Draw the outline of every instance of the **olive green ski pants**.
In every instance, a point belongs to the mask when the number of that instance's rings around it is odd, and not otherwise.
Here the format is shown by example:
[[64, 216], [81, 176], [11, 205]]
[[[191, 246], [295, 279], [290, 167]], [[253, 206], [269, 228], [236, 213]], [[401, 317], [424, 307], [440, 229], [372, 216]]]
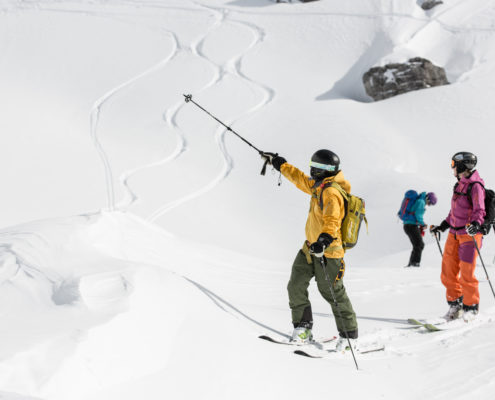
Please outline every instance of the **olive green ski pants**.
[[332, 285], [335, 298], [338, 304], [338, 309], [337, 309], [329, 287], [329, 282], [325, 279], [325, 274], [320, 263], [320, 259], [300, 250], [294, 261], [288, 286], [289, 304], [292, 314], [292, 320], [295, 327], [302, 320], [305, 309], [312, 307], [309, 300], [308, 289], [310, 281], [314, 276], [320, 293], [331, 306], [338, 330], [345, 337], [344, 331], [350, 332], [357, 331], [357, 324], [356, 315], [349, 299], [342, 281], [345, 268], [345, 264], [342, 258], [332, 259], [328, 257], [326, 268], [327, 274]]

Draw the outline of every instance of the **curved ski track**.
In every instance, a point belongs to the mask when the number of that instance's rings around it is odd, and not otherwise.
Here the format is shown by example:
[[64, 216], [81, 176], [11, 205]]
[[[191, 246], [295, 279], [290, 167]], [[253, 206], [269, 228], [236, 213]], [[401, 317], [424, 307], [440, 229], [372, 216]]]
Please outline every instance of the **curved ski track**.
[[[275, 91], [269, 87], [257, 82], [245, 75], [242, 71], [242, 59], [247, 54], [256, 46], [263, 42], [266, 33], [256, 25], [241, 21], [228, 18], [230, 12], [226, 10], [220, 10], [195, 3], [198, 6], [209, 11], [213, 11], [217, 16], [217, 21], [192, 47], [193, 53], [205, 60], [216, 70], [216, 77], [199, 92], [201, 92], [213, 86], [221, 81], [228, 73], [245, 81], [264, 92], [264, 98], [260, 103], [247, 110], [240, 116], [235, 119], [231, 124], [246, 116], [254, 113], [271, 102], [275, 96]], [[202, 47], [210, 32], [219, 27], [223, 23], [228, 23], [249, 28], [254, 35], [254, 39], [248, 47], [241, 53], [233, 57], [223, 65], [217, 65], [204, 54]], [[229, 175], [232, 168], [232, 160], [225, 147], [225, 135], [227, 131], [223, 127], [219, 127], [215, 135], [215, 140], [218, 146], [224, 161], [224, 166], [220, 173], [208, 183], [198, 190], [178, 199], [168, 203], [159, 208], [148, 217], [148, 220], [155, 221], [164, 214], [181, 205], [210, 191]], [[180, 108], [174, 112], [170, 122], [176, 129], [180, 130], [176, 120], [177, 114], [180, 110]]]
[[[143, 78], [161, 69], [169, 63], [182, 51], [188, 51], [210, 64], [215, 74], [214, 78], [195, 95], [221, 82], [225, 75], [230, 74], [244, 81], [264, 93], [264, 100], [230, 122], [232, 124], [247, 116], [252, 114], [272, 102], [276, 94], [273, 89], [246, 76], [242, 71], [242, 58], [263, 42], [266, 34], [263, 29], [254, 24], [229, 17], [231, 13], [252, 15], [261, 14], [260, 12], [226, 9], [205, 5], [197, 1], [190, 1], [197, 8], [168, 6], [158, 3], [148, 3], [145, 8], [161, 10], [176, 10], [190, 12], [203, 12], [203, 10], [216, 15], [216, 21], [197, 41], [187, 45], [181, 44], [177, 36], [173, 31], [162, 30], [171, 38], [174, 48], [166, 58], [134, 77], [112, 89], [95, 101], [90, 114], [90, 131], [92, 140], [104, 166], [107, 196], [108, 209], [112, 211], [116, 209], [128, 210], [138, 197], [129, 184], [131, 178], [144, 170], [166, 164], [174, 160], [187, 150], [187, 140], [177, 121], [178, 115], [184, 105], [182, 98], [173, 106], [164, 111], [163, 119], [167, 126], [173, 127], [177, 138], [177, 144], [172, 153], [163, 159], [123, 172], [119, 179], [127, 194], [127, 200], [123, 199], [116, 205], [114, 185], [114, 175], [107, 155], [98, 137], [98, 126], [100, 114], [105, 105], [118, 93], [125, 90]], [[223, 23], [227, 23], [251, 30], [255, 39], [243, 52], [233, 57], [223, 65], [217, 65], [202, 52], [202, 47], [209, 34]], [[220, 173], [200, 189], [163, 205], [150, 214], [146, 219], [153, 221], [175, 208], [210, 191], [228, 176], [233, 167], [232, 160], [225, 147], [225, 136], [226, 130], [220, 126], [215, 135], [215, 140], [223, 157], [224, 165]], [[406, 41], [405, 45], [413, 40], [432, 23], [437, 23], [444, 29], [453, 33], [458, 33], [464, 30], [441, 20], [441, 17], [462, 5], [467, 6], [462, 2], [458, 2], [430, 17], [419, 17], [398, 13], [355, 14], [351, 13], [325, 13], [303, 12], [303, 15], [336, 16], [363, 18], [379, 18], [388, 17], [405, 18], [426, 22]], [[58, 1], [39, 2], [30, 6], [40, 11], [79, 13], [83, 12], [109, 18], [130, 16], [121, 12], [91, 12], [84, 8], [67, 10], [57, 8]], [[122, 0], [119, 4], [143, 9], [143, 5], [139, 2]], [[293, 13], [276, 12], [271, 14], [277, 16], [292, 16]], [[489, 28], [468, 28], [472, 30], [495, 31]], [[82, 5], [95, 6], [93, 1], [83, 2]]]
[[[107, 188], [108, 208], [112, 211], [116, 209], [112, 168], [104, 148], [98, 138], [98, 126], [100, 115], [105, 105], [118, 93], [125, 90], [143, 78], [163, 68], [175, 58], [182, 51], [190, 52], [210, 64], [214, 72], [214, 77], [197, 94], [219, 83], [228, 73], [241, 79], [265, 94], [263, 100], [230, 122], [231, 124], [256, 112], [274, 100], [276, 95], [275, 90], [246, 76], [242, 71], [242, 59], [253, 49], [264, 41], [266, 34], [263, 29], [252, 23], [231, 18], [230, 13], [253, 15], [257, 13], [220, 9], [192, 1], [197, 8], [166, 7], [160, 4], [147, 4], [146, 7], [164, 10], [169, 9], [192, 12], [203, 10], [214, 13], [216, 21], [199, 39], [189, 45], [181, 44], [175, 32], [163, 30], [173, 41], [173, 48], [170, 54], [162, 60], [141, 73], [112, 89], [95, 101], [90, 114], [91, 136], [104, 165]], [[233, 57], [223, 65], [217, 65], [203, 53], [202, 47], [209, 34], [223, 24], [227, 23], [251, 30], [255, 39], [243, 52]], [[119, 208], [125, 209], [130, 207], [138, 197], [129, 186], [129, 179], [141, 171], [171, 162], [187, 149], [187, 140], [178, 122], [178, 115], [185, 104], [181, 97], [174, 106], [164, 110], [163, 119], [168, 126], [172, 126], [177, 133], [177, 144], [173, 152], [164, 159], [124, 172], [120, 178], [121, 184], [125, 187], [130, 199], [127, 203], [122, 203]], [[148, 217], [149, 221], [154, 221], [171, 210], [210, 191], [230, 174], [232, 167], [232, 160], [225, 147], [225, 135], [227, 131], [223, 128], [218, 128], [214, 138], [224, 160], [224, 166], [221, 172], [201, 189], [161, 206]], [[351, 14], [342, 16], [361, 18], [373, 18], [394, 17], [424, 21], [426, 24], [411, 36], [408, 41], [412, 40], [431, 23], [437, 23], [447, 30], [457, 34], [463, 30], [440, 20], [441, 16], [459, 6], [460, 2], [431, 18], [420, 18], [409, 15], [387, 13], [372, 15], [363, 15]], [[253, 319], [200, 284], [184, 276], [185, 279], [202, 291], [223, 310], [228, 312], [222, 304], [232, 311], [232, 314], [243, 317], [257, 325], [282, 335], [284, 334]], [[402, 338], [411, 334], [391, 328], [368, 335], [367, 340], [378, 340], [386, 338]], [[403, 354], [424, 344], [416, 343], [390, 351]], [[86, 10], [69, 11], [53, 8], [37, 7], [38, 11], [68, 12], [72, 13], [89, 12]], [[122, 5], [133, 6], [142, 8], [142, 4], [132, 1], [121, 1]], [[35, 266], [31, 266], [14, 253], [13, 255], [24, 265], [34, 271], [38, 271]], [[93, 14], [110, 18], [117, 16], [109, 12]], [[470, 28], [471, 31], [495, 31], [487, 28]], [[334, 13], [319, 13], [315, 15], [341, 15]], [[293, 16], [288, 13], [275, 13], [279, 16]], [[47, 277], [49, 281], [56, 281], [55, 277]], [[4, 247], [5, 252], [11, 252], [11, 248]], [[127, 13], [119, 15], [123, 17], [128, 17]], [[314, 15], [308, 12], [303, 15]]]
[[[92, 108], [90, 118], [91, 136], [96, 149], [104, 165], [108, 207], [111, 212], [117, 209], [126, 210], [139, 198], [130, 187], [129, 180], [138, 173], [146, 169], [151, 168], [171, 162], [187, 149], [187, 140], [177, 121], [177, 117], [180, 111], [185, 104], [182, 99], [175, 105], [164, 111], [163, 119], [168, 126], [172, 126], [177, 135], [177, 144], [173, 152], [164, 159], [126, 171], [120, 177], [120, 181], [127, 193], [127, 201], [122, 201], [116, 206], [114, 183], [114, 174], [107, 155], [98, 137], [98, 125], [102, 108], [117, 94], [125, 90], [143, 78], [166, 66], [171, 61], [182, 51], [187, 51], [209, 63], [214, 71], [214, 78], [202, 88], [198, 93], [207, 89], [222, 81], [225, 75], [230, 74], [247, 82], [251, 85], [264, 92], [264, 99], [257, 105], [248, 110], [235, 120], [255, 112], [272, 101], [275, 95], [274, 90], [246, 76], [241, 70], [243, 57], [252, 49], [264, 40], [265, 32], [260, 28], [253, 24], [228, 18], [229, 11], [217, 9], [193, 2], [198, 9], [170, 7], [175, 10], [192, 11], [205, 10], [209, 13], [213, 12], [216, 17], [216, 21], [197, 41], [187, 45], [181, 44], [176, 34], [171, 31], [164, 31], [172, 39], [174, 46], [173, 50], [165, 59], [134, 77], [112, 89], [96, 100]], [[203, 53], [202, 47], [209, 34], [223, 23], [227, 23], [250, 29], [254, 37], [252, 43], [241, 53], [233, 57], [223, 65], [217, 65]], [[227, 177], [232, 168], [232, 160], [226, 150], [224, 141], [225, 129], [219, 129], [214, 136], [224, 161], [224, 167], [219, 174], [202, 188], [179, 199], [175, 200], [160, 207], [149, 216], [148, 220], [153, 221], [172, 209], [211, 190], [221, 181]], [[169, 9], [165, 6], [153, 5], [152, 7], [163, 10]], [[133, 2], [124, 2], [125, 5], [138, 6]], [[106, 17], [113, 17], [109, 14], [102, 14]]]

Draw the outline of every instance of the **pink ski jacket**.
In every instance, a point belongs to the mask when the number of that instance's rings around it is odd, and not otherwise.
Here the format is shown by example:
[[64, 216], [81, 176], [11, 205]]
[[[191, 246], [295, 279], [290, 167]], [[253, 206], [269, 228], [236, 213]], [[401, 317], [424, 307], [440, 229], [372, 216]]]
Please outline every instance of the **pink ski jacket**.
[[[476, 221], [483, 225], [485, 214], [485, 205], [484, 207], [485, 192], [483, 188], [480, 184], [473, 184], [471, 190], [471, 196], [467, 196], [468, 188], [469, 185], [474, 182], [479, 182], [484, 185], [484, 181], [475, 170], [470, 177], [460, 179], [456, 188], [455, 189], [451, 202], [451, 209], [446, 220], [451, 227], [450, 232], [460, 234], [466, 234], [465, 226], [471, 222]], [[463, 195], [457, 193], [463, 193]]]

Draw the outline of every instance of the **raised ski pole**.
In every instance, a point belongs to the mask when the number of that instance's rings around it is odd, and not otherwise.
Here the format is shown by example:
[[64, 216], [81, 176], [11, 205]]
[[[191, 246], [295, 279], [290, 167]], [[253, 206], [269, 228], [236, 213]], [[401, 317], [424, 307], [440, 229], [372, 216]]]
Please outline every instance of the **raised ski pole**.
[[258, 152], [265, 160], [263, 167], [261, 171], [261, 175], [265, 175], [267, 165], [269, 161], [268, 158], [264, 157], [264, 152], [260, 150], [251, 143], [236, 132], [230, 127], [213, 115], [207, 110], [193, 100], [191, 94], [184, 94], [186, 104], [187, 103], [191, 102], [214, 119], [228, 130], [238, 137], [247, 144]]
[[[335, 294], [326, 269], [327, 260], [325, 256], [319, 257], [320, 263], [325, 274], [325, 278], [329, 286], [333, 301], [336, 307], [342, 326], [345, 326], [344, 322], [339, 305], [336, 299]], [[356, 369], [359, 370], [359, 369], [355, 355], [346, 329], [344, 329], [344, 332], [355, 363]]]
[[491, 282], [486, 268], [481, 255], [479, 247], [474, 236], [472, 238], [481, 262], [485, 272], [487, 280], [490, 286], [492, 293], [494, 296], [495, 298], [495, 292]]

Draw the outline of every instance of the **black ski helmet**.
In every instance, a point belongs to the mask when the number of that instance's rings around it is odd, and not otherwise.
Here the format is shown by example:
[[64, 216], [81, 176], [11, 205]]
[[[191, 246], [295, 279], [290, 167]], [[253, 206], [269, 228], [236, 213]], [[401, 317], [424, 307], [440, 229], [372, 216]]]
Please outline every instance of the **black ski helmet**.
[[311, 158], [310, 167], [310, 174], [313, 179], [317, 180], [336, 175], [339, 171], [340, 161], [339, 157], [330, 150], [322, 149], [315, 152]]
[[470, 171], [474, 169], [477, 163], [477, 157], [473, 153], [467, 152], [457, 152], [452, 158], [452, 168], [456, 167], [457, 173], [461, 173], [465, 171]]

